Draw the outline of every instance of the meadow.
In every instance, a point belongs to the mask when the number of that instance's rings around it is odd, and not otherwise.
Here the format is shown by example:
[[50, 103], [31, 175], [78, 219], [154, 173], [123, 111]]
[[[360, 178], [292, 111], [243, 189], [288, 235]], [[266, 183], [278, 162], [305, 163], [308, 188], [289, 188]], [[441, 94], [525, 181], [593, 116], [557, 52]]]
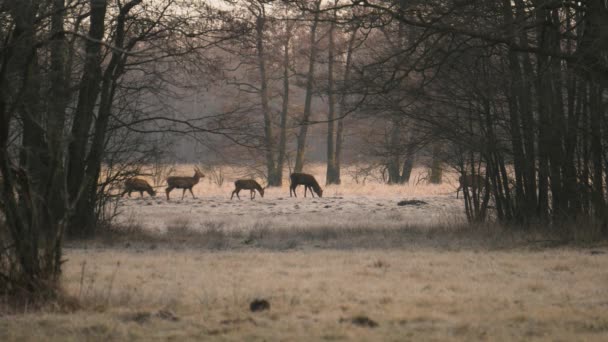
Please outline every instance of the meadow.
[[[196, 199], [175, 190], [168, 202], [161, 188], [155, 199], [137, 194], [121, 199], [114, 225], [92, 241], [70, 241], [66, 242], [63, 283], [66, 300], [41, 310], [24, 308], [21, 313], [0, 312], [0, 341], [43, 340], [47, 341], [118, 340], [278, 340], [299, 341], [322, 340], [467, 340], [564, 340], [602, 341], [608, 338], [608, 245], [604, 243], [573, 242], [541, 231], [532, 234], [490, 224], [470, 226], [463, 217], [461, 200], [456, 199], [454, 175], [447, 175], [443, 185], [412, 184], [403, 186], [388, 186], [371, 179], [363, 183], [346, 176], [342, 185], [325, 187], [324, 198], [304, 198], [301, 186], [297, 198], [289, 197], [288, 187], [267, 189], [264, 198], [249, 199], [248, 191], [241, 192], [241, 200], [230, 198], [234, 178], [241, 177], [243, 170], [224, 173], [225, 181], [220, 185], [208, 175], [195, 188]], [[256, 299], [265, 299], [270, 305], [270, 309], [252, 313], [250, 303]], [[415, 199], [427, 204], [399, 206], [398, 201]], [[310, 169], [324, 185], [323, 169], [319, 166]], [[176, 173], [190, 175], [191, 166], [180, 166]], [[424, 172], [417, 169], [414, 179]]]

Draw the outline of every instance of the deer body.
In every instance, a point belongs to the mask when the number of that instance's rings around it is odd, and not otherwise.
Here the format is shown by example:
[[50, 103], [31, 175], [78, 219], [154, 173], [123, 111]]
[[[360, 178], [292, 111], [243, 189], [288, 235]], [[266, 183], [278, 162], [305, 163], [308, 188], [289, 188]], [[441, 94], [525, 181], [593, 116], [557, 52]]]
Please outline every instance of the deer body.
[[464, 190], [465, 186], [467, 188], [480, 189], [484, 187], [485, 185], [485, 178], [480, 175], [461, 175], [459, 178], [459, 186], [457, 190], [457, 199], [459, 194], [460, 190]]
[[124, 186], [124, 190], [121, 197], [128, 193], [128, 196], [131, 197], [131, 192], [136, 191], [140, 192], [141, 197], [143, 197], [143, 193], [146, 192], [151, 196], [154, 197], [156, 194], [155, 190], [151, 186], [148, 182], [142, 179], [138, 178], [130, 178], [125, 181]]
[[323, 197], [322, 196], [323, 191], [316, 180], [313, 175], [302, 173], [292, 173], [290, 176], [291, 183], [290, 186], [290, 198], [292, 194], [297, 198], [296, 189], [298, 185], [305, 185], [305, 198], [307, 190], [309, 190], [314, 198], [313, 190], [319, 197]]
[[189, 190], [193, 198], [196, 198], [192, 191], [193, 186], [197, 184], [201, 178], [205, 177], [199, 169], [195, 167], [195, 173], [193, 177], [176, 176], [168, 177], [166, 181], [168, 186], [166, 189], [167, 200], [169, 200], [169, 193], [175, 188], [179, 189], [183, 189], [182, 200], [183, 200], [186, 190]]
[[252, 201], [255, 197], [255, 191], [258, 191], [263, 198], [264, 194], [264, 190], [258, 182], [252, 179], [244, 179], [235, 181], [235, 189], [232, 193], [231, 197], [231, 201], [235, 193], [240, 200], [239, 192], [244, 189], [246, 190], [250, 190], [250, 197]]

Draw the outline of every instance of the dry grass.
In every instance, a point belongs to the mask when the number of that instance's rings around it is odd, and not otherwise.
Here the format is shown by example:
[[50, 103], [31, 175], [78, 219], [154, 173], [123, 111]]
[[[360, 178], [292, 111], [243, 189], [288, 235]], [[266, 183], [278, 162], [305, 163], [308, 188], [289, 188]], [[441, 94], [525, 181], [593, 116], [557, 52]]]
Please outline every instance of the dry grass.
[[[446, 251], [422, 248], [386, 251], [380, 250], [337, 251], [333, 250], [299, 250], [286, 253], [255, 250], [211, 252], [191, 250], [174, 251], [162, 248], [152, 250], [68, 249], [64, 279], [66, 290], [81, 300], [83, 310], [66, 314], [46, 312], [0, 318], [0, 341], [39, 340], [197, 340], [204, 339], [239, 340], [406, 340], [604, 340], [608, 335], [608, 254], [598, 254], [585, 250], [557, 249], [538, 251]], [[266, 298], [271, 304], [270, 310], [259, 313], [249, 313], [249, 302], [256, 298]], [[356, 317], [366, 317], [378, 323], [377, 327], [359, 327], [350, 322]]]
[[[326, 188], [324, 199], [288, 198], [288, 188], [270, 189], [264, 199], [229, 201], [233, 180], [240, 175], [224, 169], [225, 183], [221, 186], [206, 181], [194, 188], [198, 200], [124, 199], [118, 226], [105, 231], [93, 242], [69, 242], [66, 247], [63, 282], [67, 296], [78, 300], [80, 306], [66, 312], [63, 305], [17, 315], [0, 310], [0, 341], [43, 340], [47, 341], [118, 340], [297, 340], [500, 340], [607, 340], [608, 333], [608, 245], [576, 245], [542, 232], [527, 234], [494, 226], [467, 226], [462, 217], [461, 203], [455, 199], [453, 185], [390, 186], [368, 181], [364, 186], [345, 176], [344, 185]], [[270, 310], [252, 313], [248, 304], [256, 298], [269, 300]], [[402, 199], [422, 199], [429, 205], [400, 207], [395, 204]], [[180, 166], [180, 173], [189, 174], [188, 166]], [[322, 174], [322, 167], [315, 167], [313, 173]]]
[[[134, 249], [140, 251], [162, 247], [172, 250], [223, 251], [245, 251], [253, 249], [268, 251], [281, 251], [317, 249], [350, 250], [433, 249], [444, 251], [479, 250], [540, 250], [548, 248], [565, 247], [573, 248], [593, 246], [588, 243], [571, 239], [568, 234], [558, 234], [544, 230], [529, 231], [516, 230], [492, 224], [428, 226], [415, 226], [404, 223], [386, 227], [380, 224], [374, 225], [351, 223], [349, 227], [345, 224], [309, 227], [305, 224], [292, 224], [287, 227], [274, 227], [272, 223], [255, 222], [245, 228], [237, 229], [228, 227], [225, 222], [210, 222], [198, 227], [190, 225], [189, 221], [177, 219], [170, 223], [165, 231], [159, 232], [139, 225], [123, 226], [113, 226], [99, 232], [96, 240], [88, 242], [88, 247], [110, 249]], [[68, 242], [67, 246], [77, 248], [81, 245], [80, 241]]]

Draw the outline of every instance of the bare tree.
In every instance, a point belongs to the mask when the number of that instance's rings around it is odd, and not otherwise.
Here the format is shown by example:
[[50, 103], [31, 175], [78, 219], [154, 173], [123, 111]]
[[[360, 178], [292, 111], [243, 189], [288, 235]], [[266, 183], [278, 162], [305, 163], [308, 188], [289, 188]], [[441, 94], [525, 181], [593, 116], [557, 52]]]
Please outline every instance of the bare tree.
[[[205, 22], [193, 22], [186, 12], [179, 10], [180, 2], [173, 0], [165, 0], [132, 12], [141, 4], [141, 0], [111, 3], [100, 0], [30, 0], [5, 2], [0, 6], [0, 37], [0, 171], [2, 182], [0, 194], [0, 208], [5, 219], [0, 226], [0, 287], [4, 292], [34, 299], [55, 297], [61, 268], [62, 242], [65, 231], [80, 236], [93, 234], [99, 211], [104, 209], [98, 193], [107, 191], [109, 184], [120, 178], [114, 173], [107, 173], [105, 179], [101, 180], [102, 162], [112, 168], [111, 157], [137, 154], [138, 148], [134, 146], [121, 150], [117, 141], [120, 134], [148, 133], [153, 131], [229, 135], [233, 128], [219, 125], [202, 125], [200, 120], [182, 120], [166, 116], [142, 115], [141, 102], [145, 95], [155, 91], [162, 92], [162, 87], [153, 90], [149, 80], [163, 78], [162, 73], [141, 73], [178, 59], [188, 65], [188, 56], [197, 55], [218, 41], [233, 38], [227, 32], [238, 32], [232, 28], [224, 30], [225, 14], [203, 5], [196, 8], [197, 18], [206, 18]], [[185, 15], [167, 17], [168, 9], [175, 6], [176, 12]], [[155, 129], [146, 128], [145, 123], [158, 123]], [[143, 78], [137, 86], [137, 75]], [[172, 126], [159, 126], [169, 121]]]
[[[336, 145], [335, 128], [336, 96], [334, 86], [335, 43], [334, 33], [337, 19], [337, 10], [333, 10], [333, 15], [328, 34], [328, 59], [327, 63], [328, 67], [327, 93], [328, 101], [327, 134], [327, 161], [326, 184], [339, 184], [339, 175], [337, 174], [336, 163]], [[337, 6], [337, 1], [333, 4]]]
[[[418, 131], [431, 138], [432, 147], [444, 141], [459, 147], [460, 161], [454, 164], [461, 172], [470, 174], [484, 169], [489, 188], [479, 199], [471, 202], [471, 219], [485, 218], [489, 193], [495, 203], [496, 216], [501, 220], [521, 223], [542, 222], [558, 225], [582, 217], [593, 218], [606, 232], [608, 226], [606, 217], [605, 152], [603, 133], [606, 128], [606, 112], [601, 104], [604, 100], [608, 67], [606, 63], [605, 32], [599, 29], [599, 23], [608, 19], [608, 9], [603, 1], [591, 1], [579, 4], [562, 3], [549, 6], [543, 1], [524, 2], [518, 0], [486, 3], [448, 2], [433, 1], [421, 3], [388, 1], [384, 2], [366, 1], [335, 6], [340, 12], [360, 7], [369, 10], [366, 25], [390, 37], [398, 34], [386, 29], [395, 21], [408, 29], [407, 40], [390, 55], [378, 55], [363, 68], [371, 71], [365, 79], [370, 86], [361, 88], [372, 104], [391, 103], [391, 110], [402, 120], [412, 120]], [[398, 82], [410, 79], [409, 92], [413, 101], [400, 102], [405, 96], [388, 96]], [[394, 73], [389, 66], [401, 58], [400, 73]]]
[[317, 28], [319, 24], [321, 1], [319, 0], [315, 0], [312, 6], [312, 9], [314, 17], [310, 26], [309, 47], [309, 54], [307, 76], [305, 88], [306, 88], [305, 100], [303, 113], [299, 124], [300, 128], [297, 138], [297, 150], [294, 171], [297, 172], [302, 172], [304, 165], [306, 146], [307, 133], [310, 124], [311, 108], [313, 93], [314, 91], [315, 69], [317, 53], [317, 37], [316, 39]]

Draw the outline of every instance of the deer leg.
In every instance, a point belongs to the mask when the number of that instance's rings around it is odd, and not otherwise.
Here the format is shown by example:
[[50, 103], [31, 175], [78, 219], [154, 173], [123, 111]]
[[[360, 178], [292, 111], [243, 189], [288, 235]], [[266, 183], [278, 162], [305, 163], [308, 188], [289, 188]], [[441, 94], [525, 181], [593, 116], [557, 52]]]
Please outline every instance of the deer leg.
[[194, 199], [196, 198], [193, 193], [192, 188], [187, 189], [189, 190], [191, 194]]
[[231, 193], [231, 198], [230, 199], [232, 200], [235, 193], [236, 193], [236, 189], [232, 191], [234, 192]]
[[313, 190], [311, 186], [308, 186], [308, 189], [311, 194], [311, 195], [314, 199], [314, 196], [315, 198]]
[[255, 190], [250, 190], [250, 198], [252, 201], [255, 197]]
[[183, 189], [182, 198], [181, 197], [182, 201], [184, 198], [186, 189], [185, 188]]
[[167, 187], [166, 190], [166, 194], [167, 200], [170, 200], [169, 195], [169, 194], [172, 190], [174, 188], [170, 187]]
[[293, 195], [297, 198], [297, 195], [295, 190], [296, 188], [296, 186], [291, 185], [290, 188], [290, 197], [292, 197], [292, 193], [293, 191]]
[[143, 191], [139, 191], [140, 193], [140, 197], [144, 198], [143, 197]]

